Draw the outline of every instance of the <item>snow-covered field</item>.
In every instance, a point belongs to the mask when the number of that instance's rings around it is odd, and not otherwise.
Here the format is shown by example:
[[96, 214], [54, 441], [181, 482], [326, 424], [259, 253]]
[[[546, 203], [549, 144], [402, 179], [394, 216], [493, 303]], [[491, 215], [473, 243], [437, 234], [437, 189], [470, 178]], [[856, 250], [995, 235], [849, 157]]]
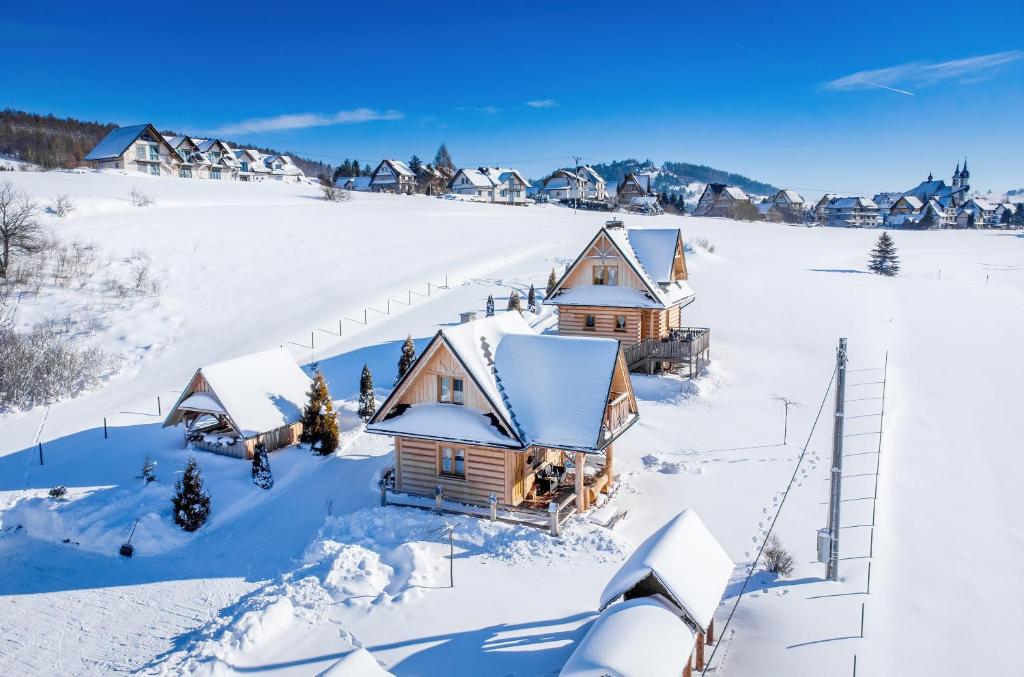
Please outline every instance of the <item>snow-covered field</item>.
[[[397, 675], [555, 675], [594, 614], [602, 588], [632, 547], [684, 507], [693, 507], [739, 565], [717, 618], [720, 630], [795, 468], [797, 478], [774, 527], [798, 561], [789, 581], [756, 573], [713, 661], [718, 675], [849, 675], [856, 654], [859, 674], [1012, 674], [1024, 610], [1013, 582], [1024, 545], [1018, 385], [1024, 377], [1017, 351], [1024, 340], [1024, 237], [1005, 231], [896, 233], [904, 270], [897, 280], [863, 272], [876, 233], [676, 217], [627, 217], [628, 225], [681, 226], [686, 238], [707, 238], [716, 248], [687, 253], [696, 302], [684, 312], [684, 323], [712, 328], [712, 363], [700, 379], [634, 376], [642, 417], [617, 446], [618, 489], [611, 501], [629, 515], [611, 531], [579, 519], [557, 541], [535, 529], [455, 518], [454, 589], [450, 588], [444, 521], [428, 512], [377, 507], [376, 476], [389, 460], [387, 441], [362, 434], [354, 413], [360, 369], [369, 363], [382, 398], [393, 380], [401, 341], [410, 333], [421, 349], [434, 332], [494, 294], [499, 309], [510, 289], [542, 288], [549, 270], [574, 258], [606, 216], [546, 205], [523, 209], [431, 199], [357, 194], [348, 203], [324, 203], [311, 186], [258, 185], [55, 172], [0, 174], [43, 202], [65, 192], [78, 203], [70, 217], [41, 216], [63, 238], [95, 242], [106, 261], [126, 261], [144, 253], [162, 283], [159, 298], [109, 310], [92, 340], [127, 357], [123, 370], [97, 391], [31, 411], [0, 414], [0, 674], [243, 673], [316, 674], [361, 645]], [[213, 499], [211, 523], [193, 535], [182, 534], [170, 522], [168, 497], [187, 460], [179, 429], [161, 429], [156, 397], [166, 410], [197, 366], [281, 344], [302, 363], [317, 360], [342, 411], [342, 450], [324, 459], [297, 447], [270, 455], [277, 485], [267, 493], [250, 484], [248, 463], [198, 454]], [[828, 402], [801, 466], [795, 465], [827, 387], [838, 336], [850, 338], [850, 367], [840, 584], [827, 583], [814, 555], [814, 531], [824, 525], [831, 424]], [[22, 301], [19, 317], [34, 318], [68, 304], [89, 304], [73, 289]], [[889, 351], [883, 451], [877, 456], [882, 369]], [[787, 445], [782, 444], [782, 409], [773, 396], [793, 397]], [[156, 461], [157, 482], [146, 487], [138, 477], [145, 455]], [[134, 559], [115, 554], [138, 517]], [[154, 197], [155, 207], [135, 208], [128, 198], [133, 185]], [[69, 500], [56, 506], [44, 496], [57, 483], [68, 486]]]

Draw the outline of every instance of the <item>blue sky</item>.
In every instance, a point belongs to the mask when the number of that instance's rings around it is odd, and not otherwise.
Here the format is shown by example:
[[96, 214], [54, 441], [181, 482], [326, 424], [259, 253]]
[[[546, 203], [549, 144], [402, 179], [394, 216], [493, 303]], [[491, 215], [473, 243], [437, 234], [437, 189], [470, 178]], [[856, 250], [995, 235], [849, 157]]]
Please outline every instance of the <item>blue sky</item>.
[[447, 143], [458, 165], [513, 164], [535, 178], [579, 155], [595, 162], [632, 157], [702, 163], [804, 191], [870, 192], [907, 188], [930, 172], [945, 178], [964, 155], [969, 157], [973, 186], [997, 191], [1024, 185], [1024, 2], [894, 2], [754, 4], [686, 3], [626, 3], [390, 3], [299, 3], [263, 2], [148, 5], [141, 3], [8, 3], [0, 18], [0, 106], [127, 124], [149, 120], [157, 126], [279, 147], [335, 163], [348, 156], [372, 163], [384, 156], [431, 158], [441, 140]]

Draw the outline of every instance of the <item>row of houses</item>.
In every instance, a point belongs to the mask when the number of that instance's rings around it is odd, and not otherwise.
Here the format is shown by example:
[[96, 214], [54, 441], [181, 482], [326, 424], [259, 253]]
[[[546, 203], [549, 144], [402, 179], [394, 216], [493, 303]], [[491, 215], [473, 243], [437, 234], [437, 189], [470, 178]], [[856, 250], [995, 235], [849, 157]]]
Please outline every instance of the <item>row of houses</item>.
[[305, 174], [288, 155], [266, 155], [254, 149], [233, 149], [225, 141], [214, 138], [209, 139], [189, 136], [165, 136], [148, 123], [112, 129], [84, 158], [100, 169], [109, 169], [135, 171], [154, 176], [220, 180], [300, 182]]

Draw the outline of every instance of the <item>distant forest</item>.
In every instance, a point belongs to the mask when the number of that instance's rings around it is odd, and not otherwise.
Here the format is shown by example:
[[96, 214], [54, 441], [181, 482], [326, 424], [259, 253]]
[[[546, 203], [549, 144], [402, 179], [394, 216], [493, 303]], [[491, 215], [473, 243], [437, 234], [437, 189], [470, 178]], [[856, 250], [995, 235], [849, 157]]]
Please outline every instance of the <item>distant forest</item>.
[[692, 182], [713, 183], [723, 183], [739, 187], [746, 192], [759, 195], [769, 195], [777, 192], [777, 188], [769, 184], [751, 179], [747, 177], [706, 166], [680, 162], [665, 162], [659, 169], [652, 160], [627, 159], [613, 162], [591, 165], [607, 182], [620, 182], [626, 174], [660, 169], [661, 173], [655, 181], [655, 187], [658, 192], [676, 192], [681, 185]]
[[[115, 124], [36, 114], [7, 108], [0, 112], [0, 155], [35, 164], [47, 169], [76, 167], [81, 165], [85, 156], [110, 130], [116, 128]], [[307, 176], [332, 176], [334, 169], [330, 164], [307, 159], [293, 152], [235, 142], [227, 139], [222, 139], [234, 148], [253, 148], [265, 154], [288, 154]], [[167, 135], [178, 135], [170, 130], [160, 130]]]

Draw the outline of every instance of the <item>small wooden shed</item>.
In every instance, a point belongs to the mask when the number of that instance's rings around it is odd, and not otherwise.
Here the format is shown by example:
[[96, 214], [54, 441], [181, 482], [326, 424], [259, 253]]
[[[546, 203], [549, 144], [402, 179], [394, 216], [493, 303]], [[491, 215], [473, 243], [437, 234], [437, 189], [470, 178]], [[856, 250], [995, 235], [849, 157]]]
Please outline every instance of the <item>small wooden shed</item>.
[[164, 428], [184, 423], [185, 446], [233, 457], [252, 459], [256, 442], [262, 440], [269, 451], [296, 444], [302, 429], [301, 417], [312, 381], [283, 348], [244, 356], [198, 368], [165, 419]]

